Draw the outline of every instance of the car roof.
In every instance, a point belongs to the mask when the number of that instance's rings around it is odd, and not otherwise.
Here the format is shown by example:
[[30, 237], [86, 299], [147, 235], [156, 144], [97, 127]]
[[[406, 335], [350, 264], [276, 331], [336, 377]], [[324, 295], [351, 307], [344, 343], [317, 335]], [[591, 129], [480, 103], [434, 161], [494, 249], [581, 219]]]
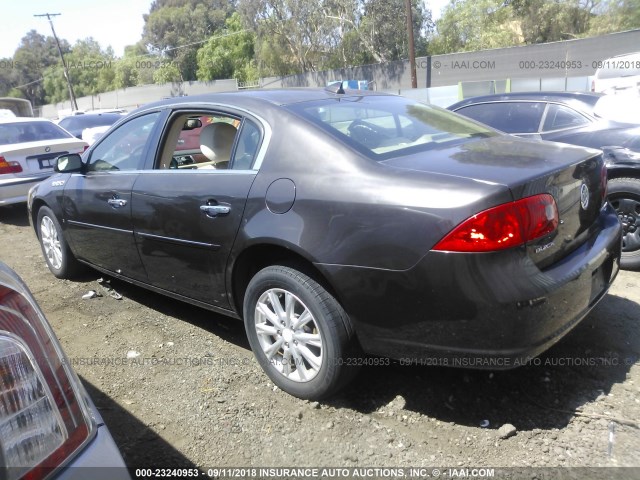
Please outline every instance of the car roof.
[[570, 105], [582, 104], [583, 108], [591, 112], [597, 102], [604, 94], [600, 93], [584, 92], [551, 92], [538, 91], [534, 92], [521, 92], [478, 96], [465, 99], [450, 106], [447, 108], [452, 110], [471, 104], [505, 101], [523, 100], [526, 101], [543, 101], [563, 103]]
[[393, 95], [378, 92], [362, 90], [345, 90], [345, 94], [339, 94], [325, 88], [292, 88], [290, 89], [257, 89], [217, 93], [203, 94], [170, 98], [144, 105], [132, 113], [162, 106], [193, 104], [230, 104], [241, 108], [245, 107], [254, 106], [258, 103], [270, 104], [276, 106], [284, 106], [298, 103], [340, 98], [356, 98], [366, 96], [391, 96]]
[[47, 122], [54, 123], [49, 120], [44, 118], [38, 117], [7, 117], [5, 118], [0, 118], [0, 123], [3, 124], [15, 123], [32, 122]]

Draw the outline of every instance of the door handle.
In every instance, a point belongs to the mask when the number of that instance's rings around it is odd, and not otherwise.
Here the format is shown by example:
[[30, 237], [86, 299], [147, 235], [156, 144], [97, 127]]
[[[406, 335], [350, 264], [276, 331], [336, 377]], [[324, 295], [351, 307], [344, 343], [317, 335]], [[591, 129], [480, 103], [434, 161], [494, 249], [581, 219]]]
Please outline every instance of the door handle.
[[231, 209], [229, 206], [221, 205], [201, 205], [200, 208], [201, 211], [206, 213], [207, 216], [211, 217], [215, 217], [219, 215], [225, 215], [229, 213]]
[[115, 208], [118, 208], [123, 207], [127, 204], [127, 200], [115, 198], [112, 198], [107, 201], [109, 205]]

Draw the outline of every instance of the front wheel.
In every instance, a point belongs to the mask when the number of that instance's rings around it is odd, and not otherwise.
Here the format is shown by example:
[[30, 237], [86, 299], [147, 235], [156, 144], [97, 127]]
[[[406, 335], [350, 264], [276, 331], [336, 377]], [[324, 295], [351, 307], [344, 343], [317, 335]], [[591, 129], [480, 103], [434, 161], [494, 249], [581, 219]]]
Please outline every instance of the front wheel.
[[260, 365], [273, 382], [284, 391], [294, 396], [305, 399], [320, 399], [335, 393], [355, 375], [358, 363], [356, 342], [346, 314], [336, 299], [311, 277], [292, 268], [281, 266], [270, 266], [257, 273], [249, 283], [244, 300], [244, 321], [250, 345]]
[[608, 181], [608, 199], [616, 211], [623, 227], [623, 240], [621, 260], [620, 264], [621, 268], [629, 270], [640, 269], [640, 179], [630, 178], [615, 178]]
[[62, 230], [58, 221], [51, 209], [43, 206], [38, 212], [37, 221], [38, 236], [47, 265], [51, 272], [58, 278], [69, 278], [76, 274], [80, 267], [80, 265], [73, 255], [63, 235]]

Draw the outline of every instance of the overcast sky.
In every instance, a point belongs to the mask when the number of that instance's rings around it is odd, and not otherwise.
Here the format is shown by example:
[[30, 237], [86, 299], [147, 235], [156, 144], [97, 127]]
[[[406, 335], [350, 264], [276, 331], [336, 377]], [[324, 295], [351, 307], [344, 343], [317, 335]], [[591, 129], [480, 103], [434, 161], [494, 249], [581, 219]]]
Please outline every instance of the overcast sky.
[[[57, 35], [61, 39], [65, 39], [72, 45], [79, 39], [93, 37], [104, 48], [110, 45], [118, 57], [123, 55], [125, 46], [136, 43], [141, 37], [144, 22], [142, 16], [149, 11], [151, 0], [22, 0], [4, 0], [2, 7], [2, 42], [0, 42], [0, 58], [12, 57], [22, 38], [29, 30], [33, 29], [45, 36], [51, 35], [51, 29], [47, 19], [34, 17], [33, 14], [54, 13], [62, 14], [53, 19]], [[439, 13], [449, 0], [426, 0], [434, 15], [434, 19], [439, 17]]]

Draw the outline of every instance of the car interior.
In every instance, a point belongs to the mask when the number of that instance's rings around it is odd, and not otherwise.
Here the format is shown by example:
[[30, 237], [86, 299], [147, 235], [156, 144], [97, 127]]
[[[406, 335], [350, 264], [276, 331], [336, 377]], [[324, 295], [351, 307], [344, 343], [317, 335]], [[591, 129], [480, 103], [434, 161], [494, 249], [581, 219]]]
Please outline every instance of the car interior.
[[231, 168], [236, 169], [250, 169], [257, 153], [260, 140], [260, 131], [256, 125], [247, 119], [243, 122], [238, 118], [227, 116], [221, 116], [199, 115], [191, 113], [182, 115], [174, 119], [167, 136], [158, 169], [213, 169], [222, 170]]

